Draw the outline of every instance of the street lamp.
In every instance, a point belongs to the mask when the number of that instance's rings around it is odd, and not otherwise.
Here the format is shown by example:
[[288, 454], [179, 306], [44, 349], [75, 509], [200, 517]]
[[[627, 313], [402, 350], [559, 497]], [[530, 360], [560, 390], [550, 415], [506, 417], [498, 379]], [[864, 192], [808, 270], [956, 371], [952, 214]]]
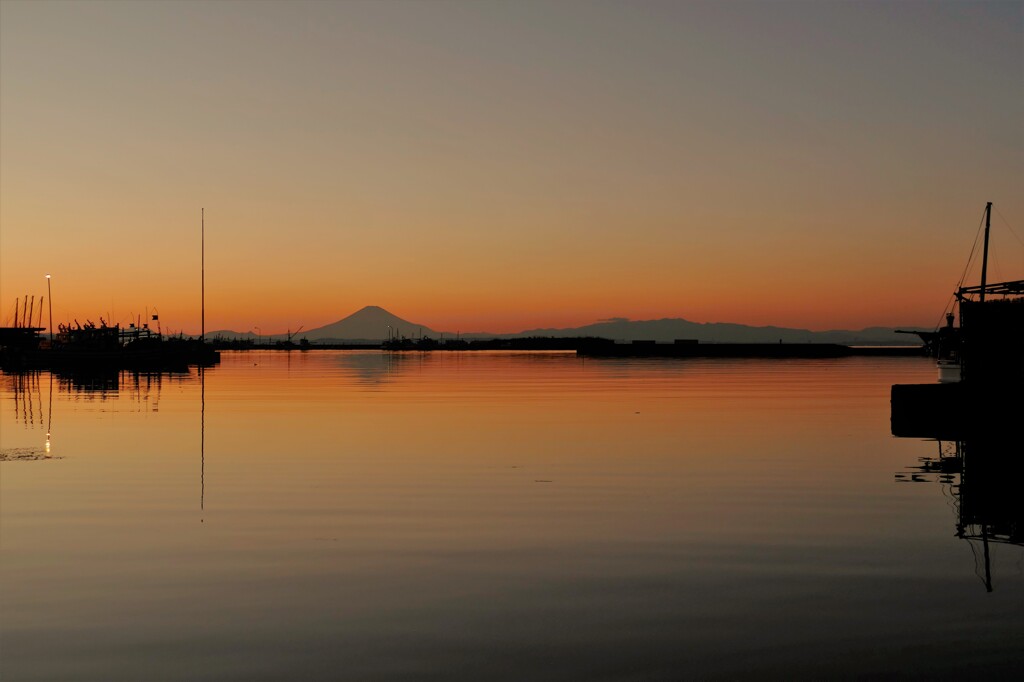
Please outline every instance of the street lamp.
[[47, 273], [45, 276], [47, 280], [47, 289], [48, 293], [47, 296], [49, 304], [49, 332], [51, 347], [53, 342], [52, 315], [52, 305], [51, 282], [51, 275]]

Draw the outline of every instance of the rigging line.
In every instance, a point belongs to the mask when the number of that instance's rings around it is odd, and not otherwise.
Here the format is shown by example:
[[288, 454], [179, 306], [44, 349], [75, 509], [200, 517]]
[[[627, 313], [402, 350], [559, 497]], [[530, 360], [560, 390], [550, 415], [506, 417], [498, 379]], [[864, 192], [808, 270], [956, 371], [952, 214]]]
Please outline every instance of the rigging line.
[[973, 245], [963, 272], [960, 279], [943, 310], [938, 321], [933, 329], [936, 331], [942, 326], [947, 313], [952, 311], [956, 304], [956, 294], [966, 279], [970, 272], [971, 265], [982, 233], [982, 228], [984, 224], [985, 211], [983, 210], [978, 227]]
[[1009, 222], [1001, 213], [997, 208], [996, 212], [1003, 221], [1006, 227], [1017, 240], [1024, 246], [1024, 240], [1019, 236], [1015, 232]]
[[966, 537], [967, 543], [971, 550], [973, 556], [974, 562], [975, 575], [984, 582], [983, 576], [981, 574], [981, 569], [980, 562], [975, 546], [970, 537]]
[[[991, 255], [994, 277], [995, 281], [1000, 281], [1006, 279], [1006, 273], [1002, 269], [997, 254], [993, 253]], [[1012, 266], [1009, 270], [1012, 271]]]
[[957, 291], [962, 286], [968, 274], [975, 252], [976, 252], [982, 229], [984, 222], [984, 209], [981, 217], [975, 239], [963, 273], [956, 287]]
[[945, 498], [947, 505], [952, 511], [956, 512], [956, 507], [955, 496], [953, 493], [952, 485], [943, 483], [941, 487], [943, 496]]
[[937, 331], [942, 325], [945, 320], [947, 312], [951, 312], [955, 304], [955, 294], [951, 294], [949, 299], [947, 303], [944, 308], [939, 320], [935, 325], [933, 331]]

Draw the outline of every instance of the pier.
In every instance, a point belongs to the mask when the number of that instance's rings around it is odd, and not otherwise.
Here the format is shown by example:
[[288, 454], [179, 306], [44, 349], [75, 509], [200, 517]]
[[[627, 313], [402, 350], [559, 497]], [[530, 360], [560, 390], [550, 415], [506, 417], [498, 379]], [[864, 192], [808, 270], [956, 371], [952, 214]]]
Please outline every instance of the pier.
[[705, 358], [813, 359], [818, 358], [838, 358], [858, 356], [882, 356], [911, 357], [924, 355], [923, 346], [868, 346], [860, 347], [826, 343], [700, 343], [690, 340], [680, 340], [670, 344], [650, 342], [615, 343], [611, 342], [583, 345], [576, 351], [580, 356], [601, 357]]

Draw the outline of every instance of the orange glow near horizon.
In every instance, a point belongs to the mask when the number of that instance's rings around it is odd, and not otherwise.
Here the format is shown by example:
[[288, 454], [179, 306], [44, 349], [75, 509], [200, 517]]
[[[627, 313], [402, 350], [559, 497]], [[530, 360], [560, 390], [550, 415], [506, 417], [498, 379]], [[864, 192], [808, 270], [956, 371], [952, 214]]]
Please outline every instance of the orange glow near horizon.
[[[714, 242], [681, 245], [678, 237], [667, 236], [656, 242], [632, 244], [628, 235], [607, 230], [596, 245], [579, 236], [580, 226], [571, 235], [542, 237], [531, 229], [513, 238], [476, 239], [473, 250], [443, 249], [424, 255], [428, 240], [422, 238], [370, 245], [388, 256], [370, 259], [367, 247], [304, 249], [295, 229], [276, 235], [270, 226], [248, 223], [250, 238], [236, 227], [243, 220], [207, 209], [206, 329], [277, 334], [303, 326], [305, 331], [334, 322], [367, 305], [378, 305], [415, 324], [446, 332], [517, 332], [525, 329], [575, 327], [618, 316], [635, 320], [680, 317], [696, 322], [726, 322], [806, 328], [814, 330], [876, 326], [933, 326], [940, 317], [974, 235], [971, 226], [941, 243], [919, 249], [905, 243], [881, 251], [853, 230], [802, 242], [794, 235], [770, 252], [785, 226], [764, 230], [764, 238], [747, 231], [748, 244], [737, 246], [733, 254]], [[54, 323], [101, 318], [123, 324], [158, 312], [163, 330], [198, 333], [200, 317], [199, 210], [192, 217], [179, 210], [167, 224], [133, 229], [134, 215], [112, 229], [123, 236], [137, 229], [136, 244], [89, 252], [88, 231], [76, 231], [35, 259], [8, 259], [7, 254], [39, 251], [31, 243], [47, 230], [41, 225], [27, 232], [5, 229], [1, 322], [10, 323], [15, 298], [46, 295], [45, 270], [52, 273]], [[6, 207], [5, 226], [31, 219]], [[279, 261], [274, 253], [303, 254], [300, 262]], [[964, 208], [959, 223], [977, 222], [977, 212]], [[990, 277], [1012, 271], [1012, 261], [993, 268]], [[731, 228], [743, 230], [744, 218], [734, 215]], [[160, 234], [178, 234], [178, 238], [161, 244]], [[681, 234], [706, 234], [707, 228]]]
[[[721, 322], [806, 328], [814, 330], [876, 326], [933, 326], [940, 317], [969, 244], [935, 245], [918, 255], [909, 250], [875, 254], [855, 244], [833, 244], [816, 253], [792, 243], [768, 260], [747, 246], [730, 258], [709, 256], [715, 247], [673, 248], [661, 242], [648, 249], [621, 237], [605, 236], [606, 252], [580, 245], [578, 258], [572, 258], [573, 245], [547, 239], [551, 253], [527, 254], [508, 259], [478, 255], [473, 263], [460, 253], [440, 254], [417, 262], [418, 245], [405, 249], [400, 242], [390, 249], [392, 259], [351, 258], [331, 272], [332, 251], [308, 254], [301, 264], [275, 262], [273, 252], [299, 252], [285, 243], [272, 244], [260, 253], [251, 244], [234, 247], [235, 237], [225, 239], [215, 217], [207, 216], [206, 329], [277, 334], [303, 326], [305, 331], [334, 322], [367, 305], [378, 305], [410, 322], [443, 332], [518, 332], [526, 329], [576, 327], [616, 316], [636, 320], [678, 317], [697, 322]], [[37, 261], [52, 273], [54, 324], [75, 319], [126, 323], [158, 312], [163, 330], [198, 333], [200, 317], [199, 224], [189, 236], [148, 255], [147, 248], [113, 249], [82, 258], [87, 242], [52, 246], [52, 254]], [[10, 323], [16, 298], [46, 296], [46, 280], [37, 262], [4, 263], [0, 323]], [[4, 255], [18, 249], [5, 234]], [[510, 244], [496, 245], [496, 253], [508, 253]], [[531, 236], [513, 245], [524, 249]], [[611, 254], [627, 254], [616, 262]]]
[[934, 326], [958, 281], [986, 200], [995, 202], [990, 280], [1024, 278], [1023, 235], [1020, 15], [1002, 6], [966, 6], [944, 15], [919, 6], [752, 4], [737, 13], [725, 3], [680, 3], [639, 11], [630, 5], [478, 6], [474, 3], [419, 4], [271, 3], [240, 8], [229, 3], [94, 4], [4, 3], [0, 32], [0, 324], [10, 323], [16, 297], [46, 295], [45, 273], [52, 273], [53, 321], [128, 321], [159, 311], [162, 330], [198, 333], [200, 326], [200, 208], [206, 208], [206, 329], [275, 333], [324, 326], [371, 304], [440, 332], [503, 332], [578, 326], [613, 317], [770, 325], [817, 330], [874, 326]]

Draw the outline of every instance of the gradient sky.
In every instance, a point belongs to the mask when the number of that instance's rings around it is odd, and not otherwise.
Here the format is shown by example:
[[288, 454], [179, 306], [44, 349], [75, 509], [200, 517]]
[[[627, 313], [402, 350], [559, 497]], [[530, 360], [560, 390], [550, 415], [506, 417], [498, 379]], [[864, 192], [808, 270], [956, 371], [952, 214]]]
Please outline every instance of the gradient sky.
[[0, 19], [0, 323], [9, 322], [16, 296], [46, 294], [45, 272], [53, 273], [54, 319], [114, 317], [158, 310], [165, 328], [199, 331], [201, 206], [206, 210], [206, 328], [273, 331], [321, 326], [371, 303], [434, 329], [503, 331], [582, 324], [613, 316], [772, 324], [816, 329], [935, 324], [964, 267], [986, 201], [995, 201], [991, 279], [1024, 279], [1024, 275], [1024, 3], [1018, 2], [112, 2], [2, 2]]

